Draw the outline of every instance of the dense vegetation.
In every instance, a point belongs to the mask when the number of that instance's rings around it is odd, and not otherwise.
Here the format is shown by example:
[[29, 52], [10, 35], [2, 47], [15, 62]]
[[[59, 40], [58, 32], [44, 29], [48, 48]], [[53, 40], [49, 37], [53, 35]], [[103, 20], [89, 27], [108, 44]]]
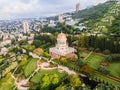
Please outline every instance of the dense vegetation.
[[104, 3], [100, 4], [99, 4], [90, 8], [84, 9], [85, 10], [80, 10], [79, 12], [75, 14], [75, 18], [81, 18], [81, 21], [80, 22], [85, 24], [88, 29], [92, 32], [96, 31], [104, 33], [111, 34], [111, 33], [118, 37], [120, 36], [120, 26], [119, 28], [120, 24], [119, 25], [120, 19], [119, 21], [120, 17], [120, 9], [119, 5], [116, 4], [116, 0], [114, 1], [110, 1], [110, 0]]
[[75, 14], [75, 18], [82, 18], [82, 21], [80, 22], [88, 20], [90, 21], [91, 19], [94, 23], [95, 22], [99, 20], [103, 17], [104, 13], [106, 13], [109, 9], [111, 7], [114, 5], [114, 2], [112, 2], [108, 1], [108, 2], [100, 4], [96, 6], [95, 6], [82, 10]]
[[78, 41], [78, 47], [89, 48], [87, 49], [91, 50], [95, 51], [93, 50], [100, 52], [100, 51], [105, 53], [106, 54], [110, 54], [110, 52], [113, 53], [120, 53], [120, 46], [119, 41], [120, 41], [119, 37], [117, 38], [118, 37], [114, 38], [101, 35], [103, 36], [98, 36], [97, 33], [94, 37], [94, 35], [89, 36], [87, 35], [80, 35]]
[[73, 34], [79, 32], [79, 29], [75, 29], [74, 26], [66, 25], [64, 24], [66, 23], [60, 23], [55, 27], [50, 27], [46, 25], [46, 26], [42, 28], [41, 32], [48, 33], [48, 32], [53, 34], [57, 33], [55, 34], [62, 32], [69, 34]]
[[109, 26], [110, 33], [116, 33], [118, 37], [119, 35], [120, 37], [120, 12], [119, 15], [115, 17], [115, 19], [110, 27]]

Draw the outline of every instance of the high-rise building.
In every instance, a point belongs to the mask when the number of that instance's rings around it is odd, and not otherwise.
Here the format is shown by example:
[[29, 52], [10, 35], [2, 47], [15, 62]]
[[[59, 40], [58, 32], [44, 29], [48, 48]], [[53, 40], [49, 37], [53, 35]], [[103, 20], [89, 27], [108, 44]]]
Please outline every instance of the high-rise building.
[[58, 18], [58, 22], [63, 23], [64, 21], [62, 15], [59, 15]]
[[26, 21], [24, 21], [23, 24], [23, 28], [24, 32], [23, 30], [24, 33], [29, 33], [30, 29], [29, 31], [29, 23]]
[[80, 9], [80, 3], [77, 3], [76, 6], [76, 11], [77, 13]]

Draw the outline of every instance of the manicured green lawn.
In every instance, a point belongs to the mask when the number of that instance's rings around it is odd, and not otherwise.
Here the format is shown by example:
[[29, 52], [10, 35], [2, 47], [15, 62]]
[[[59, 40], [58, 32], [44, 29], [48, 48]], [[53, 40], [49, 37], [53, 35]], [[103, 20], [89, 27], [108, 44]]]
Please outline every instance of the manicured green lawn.
[[110, 71], [111, 76], [112, 75], [120, 78], [120, 62], [112, 62], [114, 63], [109, 63], [111, 64], [107, 67]]
[[[93, 54], [89, 56], [88, 59], [85, 60], [85, 63], [86, 61], [88, 65], [93, 68], [96, 69], [100, 66], [100, 62], [105, 60], [106, 59], [102, 56], [94, 54]], [[107, 67], [109, 71], [110, 69], [110, 74], [117, 77], [120, 77], [120, 68], [119, 70], [120, 66], [120, 62], [114, 62], [110, 63], [108, 67]]]
[[36, 63], [38, 59], [31, 59], [25, 68], [24, 73], [27, 78], [37, 67], [37, 64]]
[[90, 53], [84, 52], [80, 52], [80, 56], [84, 58]]
[[94, 54], [92, 54], [84, 61], [87, 62], [88, 65], [93, 68], [96, 69], [100, 66], [100, 62], [105, 60], [106, 59], [102, 56]]
[[[91, 67], [95, 69], [96, 69], [100, 66], [100, 62], [105, 60], [105, 57], [98, 55], [94, 53], [90, 55], [84, 62], [85, 62]], [[120, 62], [113, 62], [109, 64], [110, 65], [106, 67], [109, 71], [110, 69], [110, 74], [113, 76], [119, 77], [120, 79], [120, 68], [119, 70], [120, 66]], [[119, 83], [108, 78], [104, 76], [97, 74], [93, 74], [93, 77], [99, 79], [101, 81], [103, 81], [107, 83], [112, 84], [119, 86], [120, 84], [120, 83]], [[85, 56], [84, 52], [83, 54], [82, 52], [82, 56]]]
[[[105, 60], [105, 58], [103, 56], [97, 55], [93, 53], [93, 54], [90, 55], [85, 61], [89, 66], [95, 69], [96, 69], [100, 66], [100, 62]], [[120, 68], [119, 70], [120, 66], [120, 62], [112, 62], [108, 65], [110, 66], [107, 66], [108, 70], [110, 70], [110, 74], [113, 76], [118, 77], [120, 77]]]
[[58, 70], [53, 70], [47, 71], [43, 70], [39, 70], [39, 72], [32, 77], [34, 78], [31, 78], [31, 82], [38, 83], [40, 83], [42, 78], [45, 74], [59, 74], [57, 75], [61, 78], [64, 77], [65, 74], [63, 73], [59, 73]]

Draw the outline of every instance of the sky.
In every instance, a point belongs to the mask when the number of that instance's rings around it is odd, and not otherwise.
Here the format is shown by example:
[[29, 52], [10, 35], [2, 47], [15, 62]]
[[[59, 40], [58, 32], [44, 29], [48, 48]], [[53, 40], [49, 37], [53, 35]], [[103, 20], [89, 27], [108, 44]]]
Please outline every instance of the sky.
[[24, 18], [31, 18], [35, 17], [33, 18], [41, 17], [52, 16], [60, 14], [64, 12], [74, 11], [75, 9], [75, 5], [78, 3], [80, 3], [80, 9], [83, 9], [89, 6], [93, 5], [97, 5], [98, 3], [102, 3], [106, 1], [107, 0], [0, 0], [0, 19], [4, 20], [5, 19], [9, 19]]

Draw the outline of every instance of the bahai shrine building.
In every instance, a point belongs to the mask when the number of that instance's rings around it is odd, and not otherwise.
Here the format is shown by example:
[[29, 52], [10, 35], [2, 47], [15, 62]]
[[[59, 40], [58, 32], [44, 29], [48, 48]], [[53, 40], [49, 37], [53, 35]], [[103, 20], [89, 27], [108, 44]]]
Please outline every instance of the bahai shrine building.
[[61, 32], [62, 33], [58, 34], [57, 38], [57, 42], [55, 47], [50, 48], [49, 51], [50, 55], [64, 56], [66, 56], [68, 54], [76, 52], [76, 49], [73, 48], [68, 46], [67, 39], [66, 35], [65, 34]]

